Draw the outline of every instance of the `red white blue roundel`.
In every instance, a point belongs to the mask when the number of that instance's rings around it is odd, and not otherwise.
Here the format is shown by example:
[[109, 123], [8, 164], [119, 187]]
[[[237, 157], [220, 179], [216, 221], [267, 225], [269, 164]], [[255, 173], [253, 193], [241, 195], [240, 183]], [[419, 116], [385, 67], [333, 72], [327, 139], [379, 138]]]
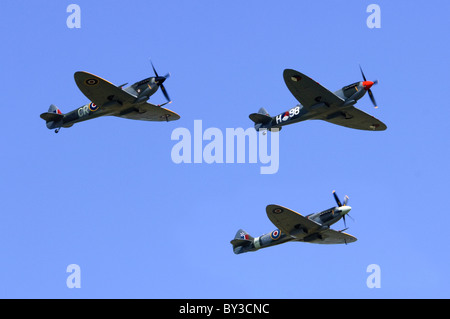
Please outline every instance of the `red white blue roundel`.
[[281, 232], [277, 229], [273, 231], [270, 235], [270, 237], [274, 240], [276, 240], [280, 238]]
[[289, 119], [290, 115], [289, 111], [286, 111], [283, 115], [282, 120], [285, 121]]
[[89, 108], [91, 111], [95, 111], [98, 110], [99, 106], [98, 106], [92, 102], [89, 104]]

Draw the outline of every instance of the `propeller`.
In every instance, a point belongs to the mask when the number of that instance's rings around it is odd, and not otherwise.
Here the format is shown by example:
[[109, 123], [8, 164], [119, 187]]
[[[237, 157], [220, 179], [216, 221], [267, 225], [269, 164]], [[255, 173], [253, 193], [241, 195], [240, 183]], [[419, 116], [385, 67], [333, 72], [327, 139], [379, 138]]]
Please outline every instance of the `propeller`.
[[161, 89], [165, 97], [170, 104], [171, 100], [163, 84], [165, 80], [169, 78], [170, 77], [170, 73], [167, 73], [167, 74], [163, 76], [159, 76], [151, 60], [150, 60], [153, 70], [156, 76], [155, 78], [155, 82]]
[[[339, 208], [342, 207], [347, 207], [347, 205], [349, 198], [347, 195], [345, 196], [343, 204], [341, 202], [335, 191], [333, 191], [333, 195], [337, 204]], [[345, 218], [347, 214], [354, 222], [354, 219], [347, 213], [349, 212], [351, 208], [349, 207], [346, 212], [342, 215], [344, 223], [344, 228], [345, 226], [347, 230], [346, 221], [346, 219]]]
[[365, 89], [366, 91], [367, 89], [370, 98], [375, 108], [379, 108], [378, 107], [371, 89], [372, 86], [378, 84], [378, 80], [373, 81], [367, 81], [367, 80], [361, 66], [359, 65], [362, 76], [364, 80], [363, 85]]

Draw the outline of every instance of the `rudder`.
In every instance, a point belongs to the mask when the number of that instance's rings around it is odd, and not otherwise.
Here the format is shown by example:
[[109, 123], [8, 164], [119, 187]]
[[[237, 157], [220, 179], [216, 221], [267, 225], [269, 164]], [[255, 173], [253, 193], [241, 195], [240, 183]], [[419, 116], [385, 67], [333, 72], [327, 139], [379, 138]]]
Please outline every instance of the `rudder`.
[[62, 114], [62, 113], [58, 107], [52, 104], [51, 104], [48, 110], [48, 113], [51, 113]]

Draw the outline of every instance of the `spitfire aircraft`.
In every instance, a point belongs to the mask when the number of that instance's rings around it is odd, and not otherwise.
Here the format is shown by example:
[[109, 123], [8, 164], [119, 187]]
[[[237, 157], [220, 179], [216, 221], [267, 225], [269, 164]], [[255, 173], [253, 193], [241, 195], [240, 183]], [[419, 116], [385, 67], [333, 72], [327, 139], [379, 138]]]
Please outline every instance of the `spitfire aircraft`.
[[255, 123], [255, 130], [278, 128], [280, 131], [283, 126], [307, 120], [317, 119], [354, 129], [380, 131], [386, 130], [387, 126], [375, 118], [353, 106], [367, 93], [375, 107], [377, 107], [371, 88], [379, 82], [377, 81], [367, 81], [365, 76], [360, 66], [361, 73], [364, 81], [356, 82], [346, 86], [339, 90], [333, 93], [309, 77], [297, 71], [290, 69], [286, 69], [283, 74], [284, 80], [289, 90], [300, 103], [296, 106], [285, 112], [273, 117], [262, 107], [258, 113], [249, 114], [250, 119]]
[[342, 219], [346, 228], [345, 216], [350, 212], [351, 207], [347, 205], [349, 199], [346, 195], [342, 204], [335, 192], [333, 191], [334, 197], [338, 206], [325, 210], [321, 212], [304, 216], [296, 212], [282, 206], [276, 205], [267, 205], [266, 210], [267, 216], [278, 229], [253, 239], [246, 231], [239, 229], [235, 237], [231, 242], [235, 254], [239, 254], [258, 250], [264, 248], [292, 241], [322, 244], [348, 244], [356, 241], [356, 238], [344, 232], [347, 228], [337, 231], [329, 227]]
[[[67, 128], [72, 126], [76, 123], [104, 116], [113, 116], [136, 120], [151, 121], [172, 121], [177, 120], [181, 117], [174, 112], [161, 107], [171, 102], [163, 83], [170, 75], [169, 73], [163, 76], [159, 76], [152, 63], [153, 70], [156, 76], [144, 79], [128, 87], [122, 88], [129, 83], [117, 86], [95, 75], [85, 72], [76, 72], [74, 75], [75, 81], [79, 89], [91, 102], [73, 111], [63, 114], [57, 107], [52, 104], [47, 112], [39, 116], [46, 121], [46, 124], [49, 129], [55, 129], [55, 133], [58, 133], [61, 127]], [[156, 105], [146, 102], [158, 89], [159, 87], [167, 100], [167, 102], [160, 105]]]

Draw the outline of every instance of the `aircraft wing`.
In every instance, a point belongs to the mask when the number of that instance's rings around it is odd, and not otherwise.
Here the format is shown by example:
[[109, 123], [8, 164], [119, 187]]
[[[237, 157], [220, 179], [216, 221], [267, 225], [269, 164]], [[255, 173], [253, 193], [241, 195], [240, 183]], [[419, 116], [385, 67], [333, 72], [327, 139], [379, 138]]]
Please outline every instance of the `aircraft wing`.
[[170, 110], [145, 102], [147, 103], [142, 103], [131, 107], [120, 114], [115, 114], [114, 116], [120, 117], [128, 119], [148, 121], [172, 121], [180, 119], [180, 116], [176, 113]]
[[334, 124], [343, 126], [355, 129], [366, 130], [382, 131], [387, 129], [387, 127], [384, 123], [372, 116], [352, 106], [351, 107], [343, 109], [343, 111], [339, 111], [335, 114], [330, 115], [326, 118], [321, 118], [321, 119]]
[[311, 241], [308, 242], [310, 243], [323, 244], [346, 244], [354, 242], [357, 240], [355, 237], [346, 233], [337, 231], [332, 229], [327, 229], [327, 230], [320, 232], [322, 239], [315, 239]]
[[296, 212], [282, 206], [276, 205], [267, 205], [266, 210], [267, 216], [276, 227], [283, 232], [297, 238], [306, 236], [309, 233], [318, 229], [320, 226], [319, 224], [307, 218]]
[[290, 69], [285, 69], [283, 74], [284, 80], [287, 86], [290, 91], [299, 102], [307, 109], [316, 104], [322, 102], [330, 106], [334, 105], [338, 106], [344, 103], [344, 100], [333, 93], [312, 79], [305, 75], [297, 71]]
[[94, 103], [98, 106], [102, 106], [106, 103], [112, 101], [118, 101], [122, 103], [132, 103], [135, 101], [136, 97], [132, 95], [118, 87], [108, 81], [97, 76], [83, 71], [79, 71], [74, 74], [74, 78], [77, 85], [80, 90], [90, 101]]

